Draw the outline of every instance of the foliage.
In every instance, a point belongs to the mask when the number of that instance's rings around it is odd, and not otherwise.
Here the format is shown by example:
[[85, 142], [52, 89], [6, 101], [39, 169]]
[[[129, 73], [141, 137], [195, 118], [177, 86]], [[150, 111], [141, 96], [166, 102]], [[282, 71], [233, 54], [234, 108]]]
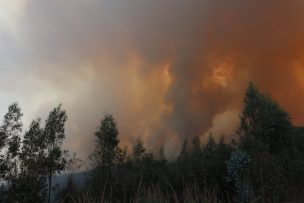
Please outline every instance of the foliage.
[[0, 202], [44, 202], [47, 198], [46, 182], [48, 176], [49, 184], [49, 196], [48, 201], [50, 201], [51, 179], [54, 174], [58, 173], [64, 169], [65, 163], [64, 153], [61, 149], [62, 142], [65, 137], [64, 132], [64, 124], [67, 118], [65, 111], [61, 110], [61, 104], [53, 110], [46, 121], [45, 128], [41, 127], [40, 118], [31, 122], [29, 129], [23, 136], [21, 135], [23, 125], [21, 121], [22, 113], [18, 105], [15, 103], [9, 106], [8, 112], [4, 117], [3, 123], [0, 130], [0, 169], [2, 186]]
[[[244, 102], [244, 106], [241, 118], [241, 123], [239, 131], [242, 140], [241, 144], [249, 150], [264, 150], [272, 154], [277, 154], [281, 152], [284, 152], [289, 149], [292, 143], [292, 126], [289, 114], [285, 112], [282, 108], [267, 95], [260, 93], [258, 89], [251, 83], [248, 88], [245, 97]], [[249, 149], [250, 147], [255, 149]]]
[[96, 148], [94, 153], [92, 157], [95, 162], [92, 162], [97, 165], [95, 166], [107, 167], [105, 168], [110, 167], [115, 163], [117, 162], [117, 154], [119, 150], [118, 145], [119, 141], [117, 137], [118, 137], [118, 130], [116, 125], [116, 121], [114, 119], [112, 115], [106, 114], [99, 127], [95, 135], [97, 139], [96, 142]]
[[66, 151], [62, 150], [62, 144], [65, 138], [65, 123], [67, 119], [67, 115], [60, 105], [52, 110], [43, 127], [39, 118], [31, 122], [28, 131], [23, 131], [21, 119], [22, 115], [21, 110], [17, 104], [12, 104], [5, 115], [0, 130], [0, 177], [2, 185], [0, 187], [0, 202], [45, 202], [50, 200], [52, 181], [53, 176], [65, 170], [70, 172], [67, 184], [58, 194], [58, 202], [252, 202], [296, 202], [304, 199], [304, 149], [304, 128], [293, 126], [289, 115], [274, 101], [269, 96], [262, 93], [254, 85], [250, 84], [245, 95], [243, 110], [240, 117], [240, 125], [237, 131], [240, 140], [225, 141], [224, 136], [218, 137], [211, 134], [206, 142], [202, 143], [200, 137], [191, 134], [185, 139], [178, 156], [167, 159], [166, 152], [162, 146], [156, 146], [156, 153], [152, 152], [145, 148], [145, 143], [139, 137], [129, 151], [125, 148], [121, 149], [119, 145], [119, 133], [117, 124], [112, 115], [106, 114], [101, 121], [95, 134], [96, 142], [95, 149], [91, 156], [92, 170], [85, 172], [89, 175], [84, 185], [77, 185], [74, 172], [80, 169], [82, 162], [75, 155], [68, 157]]
[[66, 151], [62, 151], [61, 146], [63, 141], [65, 137], [65, 130], [64, 126], [67, 119], [67, 116], [65, 111], [61, 109], [61, 104], [51, 111], [46, 121], [45, 122], [45, 126], [43, 134], [44, 134], [45, 143], [46, 161], [45, 166], [46, 164], [46, 172], [48, 179], [48, 201], [50, 203], [52, 182], [52, 178], [55, 174], [60, 172], [65, 169], [66, 163], [66, 159], [65, 157]]
[[45, 149], [45, 141], [44, 137], [43, 130], [40, 125], [40, 119], [38, 119], [31, 122], [29, 131], [26, 132], [24, 136], [21, 152], [19, 156], [20, 162], [20, 173], [18, 183], [18, 188], [24, 192], [20, 192], [19, 199], [25, 201], [32, 202], [30, 201], [36, 202], [41, 201], [39, 202], [45, 201], [46, 193], [45, 187], [46, 183], [45, 175], [46, 177], [45, 160], [46, 156]]
[[17, 103], [13, 103], [15, 104], [10, 105], [7, 112], [4, 117], [3, 124], [0, 129], [0, 171], [1, 177], [5, 180], [11, 183], [16, 176], [17, 162], [16, 158], [19, 152], [21, 136], [22, 126], [21, 118], [23, 115]]
[[275, 102], [267, 95], [262, 94], [253, 84], [250, 84], [245, 95], [243, 111], [241, 117], [241, 124], [239, 129], [240, 141], [240, 149], [249, 154], [251, 159], [249, 170], [250, 181], [255, 192], [255, 196], [262, 199], [262, 201], [272, 201], [276, 202], [285, 200], [289, 197], [288, 192], [295, 181], [290, 177], [295, 177], [293, 171], [290, 167], [294, 161], [295, 157], [294, 154], [295, 150], [294, 139], [294, 129], [291, 123], [289, 115]]
[[114, 165], [119, 163], [124, 160], [124, 154], [122, 150], [118, 146], [119, 141], [118, 138], [118, 131], [116, 123], [112, 115], [106, 114], [102, 120], [95, 135], [96, 139], [96, 147], [94, 152], [91, 156], [92, 164], [95, 167], [92, 174], [91, 181], [94, 195], [99, 195], [105, 187], [110, 190], [107, 194], [112, 195], [113, 191], [111, 191], [114, 187], [116, 183], [114, 177], [112, 173]]
[[238, 194], [238, 201], [241, 202], [249, 202], [251, 194], [249, 182], [248, 184], [247, 179], [247, 173], [248, 167], [250, 160], [249, 156], [245, 153], [241, 151], [237, 151], [233, 153], [232, 154], [227, 164], [227, 170], [229, 175], [228, 177], [228, 181], [233, 181], [235, 185], [236, 190]]

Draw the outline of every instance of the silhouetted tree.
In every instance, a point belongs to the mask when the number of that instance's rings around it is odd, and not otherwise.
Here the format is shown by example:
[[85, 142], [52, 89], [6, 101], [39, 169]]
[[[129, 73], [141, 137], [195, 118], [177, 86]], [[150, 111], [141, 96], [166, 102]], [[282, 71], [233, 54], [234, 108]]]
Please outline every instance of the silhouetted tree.
[[291, 154], [293, 146], [293, 128], [290, 120], [290, 116], [275, 102], [267, 95], [262, 94], [253, 84], [250, 84], [245, 95], [243, 111], [241, 117], [241, 124], [239, 129], [239, 133], [241, 137], [240, 147], [243, 151], [248, 153], [252, 161], [250, 163], [251, 181], [257, 196], [261, 196], [263, 201], [282, 201], [287, 197], [288, 177], [290, 174], [288, 167], [292, 158]]
[[118, 147], [119, 140], [118, 139], [118, 131], [116, 122], [111, 114], [106, 114], [99, 127], [95, 135], [97, 139], [96, 142], [97, 143], [93, 157], [96, 162], [93, 164], [96, 164], [103, 167], [110, 167], [116, 162]]
[[97, 137], [95, 151], [91, 156], [92, 162], [94, 169], [93, 175], [91, 178], [92, 183], [96, 194], [100, 194], [104, 187], [112, 187], [114, 183], [113, 184], [113, 179], [112, 170], [114, 165], [120, 162], [123, 158], [123, 152], [118, 146], [119, 142], [118, 137], [118, 131], [116, 122], [112, 115], [106, 114], [100, 124], [96, 133], [95, 134], [96, 139]]
[[278, 153], [283, 151], [287, 149], [291, 146], [292, 140], [292, 126], [289, 114], [285, 112], [282, 108], [267, 95], [260, 93], [258, 89], [251, 83], [250, 83], [245, 96], [244, 102], [244, 106], [243, 111], [241, 117], [241, 125], [239, 131], [242, 141], [241, 143], [245, 145], [250, 144], [250, 140], [254, 139], [257, 144], [264, 148], [271, 153]]
[[4, 117], [3, 123], [0, 129], [0, 168], [1, 178], [7, 182], [8, 188], [8, 193], [6, 201], [9, 201], [9, 199], [14, 199], [16, 195], [16, 184], [18, 177], [18, 155], [20, 148], [20, 144], [22, 128], [23, 125], [21, 121], [21, 118], [23, 115], [20, 108], [17, 103], [13, 103], [15, 104], [10, 105], [7, 112]]
[[59, 105], [51, 111], [45, 123], [45, 127], [43, 133], [45, 137], [46, 163], [46, 171], [48, 179], [48, 202], [50, 202], [51, 194], [52, 182], [52, 178], [56, 173], [60, 173], [65, 168], [66, 164], [66, 160], [65, 156], [66, 152], [62, 150], [62, 142], [65, 137], [65, 123], [67, 119], [66, 111], [62, 110], [61, 105]]
[[134, 161], [139, 161], [143, 160], [143, 159], [145, 155], [145, 151], [146, 151], [143, 145], [143, 141], [139, 138], [138, 138], [135, 145], [133, 146], [132, 157]]
[[29, 129], [24, 136], [21, 152], [19, 156], [20, 160], [20, 173], [19, 177], [18, 184], [19, 201], [30, 202], [41, 202], [45, 201], [46, 193], [46, 171], [45, 164], [46, 154], [45, 150], [46, 146], [46, 142], [42, 127], [40, 125], [40, 119], [32, 121]]
[[210, 134], [206, 143], [201, 143], [199, 137], [195, 137], [189, 145], [185, 139], [178, 157], [167, 160], [162, 147], [156, 146], [156, 153], [146, 150], [142, 140], [138, 137], [129, 154], [127, 149], [123, 150], [119, 149], [119, 134], [116, 122], [112, 115], [106, 114], [102, 120], [95, 134], [96, 140], [96, 147], [91, 156], [93, 169], [89, 172], [88, 187], [82, 188], [77, 185], [73, 178], [73, 174], [80, 166], [80, 161], [76, 156], [68, 157], [66, 151], [62, 150], [62, 143], [65, 137], [65, 123], [67, 119], [67, 115], [60, 105], [52, 110], [45, 122], [45, 126], [41, 126], [40, 119], [32, 121], [28, 130], [22, 135], [21, 109], [16, 104], [12, 104], [5, 115], [0, 130], [0, 202], [50, 202], [53, 176], [65, 169], [72, 173], [68, 177], [67, 185], [58, 193], [59, 201], [66, 202], [84, 201], [135, 202], [195, 202], [218, 201], [229, 202], [233, 201], [244, 202], [256, 201], [261, 202], [295, 202], [303, 199], [304, 171], [304, 128], [292, 126], [290, 116], [275, 102], [267, 95], [261, 93], [254, 85], [250, 83], [246, 93], [238, 131], [239, 140], [226, 143], [223, 135], [218, 141]]
[[22, 125], [21, 118], [23, 115], [20, 108], [17, 103], [13, 103], [15, 104], [10, 105], [8, 109], [8, 113], [6, 113], [4, 117], [3, 124], [0, 130], [0, 139], [1, 143], [0, 144], [2, 152], [1, 155], [1, 174], [6, 180], [10, 182], [16, 177], [17, 173], [17, 156], [19, 152], [20, 146], [21, 134], [23, 123]]

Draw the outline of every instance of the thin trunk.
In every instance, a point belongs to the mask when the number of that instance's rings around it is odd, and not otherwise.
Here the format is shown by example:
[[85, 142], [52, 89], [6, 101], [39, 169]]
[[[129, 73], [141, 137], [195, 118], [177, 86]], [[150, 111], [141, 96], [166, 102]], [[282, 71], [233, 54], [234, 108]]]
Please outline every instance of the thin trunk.
[[52, 177], [53, 176], [49, 175], [48, 180], [48, 203], [52, 202], [51, 201], [51, 191], [52, 181]]

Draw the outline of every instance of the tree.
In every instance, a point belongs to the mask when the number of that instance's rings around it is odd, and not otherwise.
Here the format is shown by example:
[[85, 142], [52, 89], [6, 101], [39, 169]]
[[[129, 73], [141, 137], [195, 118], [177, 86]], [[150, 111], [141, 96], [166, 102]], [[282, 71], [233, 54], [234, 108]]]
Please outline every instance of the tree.
[[29, 130], [25, 133], [21, 150], [21, 153], [19, 154], [20, 164], [20, 177], [18, 183], [19, 193], [19, 197], [20, 201], [31, 202], [41, 202], [45, 201], [46, 192], [45, 188], [46, 184], [45, 175], [46, 177], [45, 162], [46, 157], [45, 148], [46, 143], [45, 141], [45, 137], [43, 133], [43, 129], [40, 125], [40, 118], [31, 122]]
[[182, 161], [181, 162], [189, 156], [189, 153], [187, 148], [188, 148], [187, 140], [185, 139], [183, 143], [181, 151], [178, 157], [178, 161]]
[[194, 155], [199, 155], [201, 151], [201, 142], [199, 137], [197, 136], [193, 138], [192, 143], [192, 153], [196, 154]]
[[217, 145], [212, 134], [210, 132], [207, 143], [205, 148], [207, 149], [205, 150], [211, 153], [213, 153], [214, 149], [215, 151], [217, 147]]
[[34, 174], [44, 174], [45, 172], [44, 166], [45, 156], [45, 148], [46, 146], [45, 137], [43, 133], [43, 129], [40, 125], [40, 119], [38, 119], [31, 122], [29, 130], [25, 133], [23, 141], [22, 149], [20, 154], [21, 164], [21, 169], [26, 171], [29, 175]]
[[10, 105], [8, 109], [8, 113], [5, 114], [3, 124], [0, 129], [0, 153], [1, 151], [0, 158], [0, 173], [3, 178], [10, 182], [12, 182], [15, 177], [16, 179], [17, 167], [17, 156], [19, 152], [21, 136], [20, 133], [21, 133], [23, 124], [22, 123], [21, 118], [23, 115], [20, 108], [17, 103], [13, 103], [15, 104]]
[[182, 145], [182, 148], [178, 157], [177, 158], [177, 174], [175, 179], [176, 184], [174, 185], [178, 185], [178, 189], [180, 193], [181, 193], [186, 186], [187, 186], [189, 178], [190, 175], [191, 177], [192, 169], [192, 165], [190, 153], [191, 152], [189, 149], [187, 139], [184, 139], [184, 141]]
[[249, 154], [252, 161], [250, 163], [250, 173], [252, 185], [257, 195], [262, 196], [262, 201], [266, 201], [266, 199], [270, 199], [275, 202], [284, 201], [288, 195], [287, 191], [288, 185], [288, 178], [292, 169], [289, 169], [290, 163], [293, 158], [291, 155], [293, 148], [293, 129], [290, 117], [282, 108], [267, 95], [260, 93], [258, 89], [251, 83], [248, 88], [245, 97], [243, 111], [241, 117], [241, 124], [238, 132], [241, 138], [240, 147], [241, 150]]
[[118, 131], [116, 122], [111, 114], [106, 114], [101, 122], [101, 123], [95, 135], [97, 139], [96, 141], [97, 143], [95, 151], [93, 155], [93, 156], [97, 162], [97, 164], [103, 167], [110, 167], [116, 162], [118, 147], [119, 140], [118, 139]]
[[139, 161], [143, 160], [143, 159], [145, 155], [145, 151], [146, 151], [144, 147], [143, 146], [143, 142], [142, 140], [138, 138], [135, 145], [133, 146], [132, 157], [134, 161]]
[[260, 93], [258, 89], [251, 83], [250, 83], [247, 90], [244, 101], [244, 106], [243, 111], [241, 117], [241, 125], [239, 131], [242, 140], [241, 144], [247, 145], [251, 142], [249, 141], [254, 139], [256, 144], [258, 144], [265, 149], [271, 153], [278, 153], [287, 149], [290, 147], [292, 140], [292, 125], [289, 114], [285, 112], [282, 108], [267, 95]]
[[62, 145], [62, 141], [64, 140], [65, 136], [65, 123], [67, 119], [66, 111], [62, 110], [61, 105], [59, 105], [51, 111], [45, 123], [45, 127], [43, 133], [45, 141], [46, 161], [46, 172], [48, 180], [48, 201], [50, 203], [52, 182], [52, 178], [56, 173], [60, 173], [65, 168], [66, 164], [66, 160], [65, 156], [66, 152], [61, 149]]
[[119, 142], [118, 137], [119, 132], [118, 131], [116, 122], [112, 115], [106, 114], [102, 120], [95, 135], [96, 139], [97, 137], [95, 150], [91, 157], [92, 163], [94, 168], [91, 180], [93, 187], [94, 192], [96, 195], [100, 195], [101, 190], [108, 185], [110, 186], [106, 188], [112, 187], [113, 182], [114, 178], [112, 174], [112, 170], [113, 166], [121, 161], [125, 157], [123, 152], [118, 146]]
[[20, 148], [21, 133], [23, 124], [22, 125], [21, 118], [23, 115], [20, 108], [17, 103], [14, 103], [8, 107], [8, 112], [5, 114], [2, 126], [0, 128], [0, 169], [1, 181], [6, 181], [8, 188], [2, 191], [0, 200], [5, 201], [10, 201], [10, 199], [14, 199], [16, 195], [16, 189], [18, 177], [18, 156]]

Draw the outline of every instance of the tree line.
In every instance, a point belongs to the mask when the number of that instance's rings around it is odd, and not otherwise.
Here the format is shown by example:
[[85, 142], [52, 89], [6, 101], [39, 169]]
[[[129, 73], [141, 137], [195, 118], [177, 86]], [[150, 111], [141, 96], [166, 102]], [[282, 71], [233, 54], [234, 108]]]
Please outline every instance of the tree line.
[[[304, 128], [293, 126], [289, 114], [282, 109], [269, 95], [261, 93], [255, 85], [249, 84], [244, 99], [243, 107], [240, 117], [240, 123], [233, 140], [226, 141], [222, 135], [218, 141], [210, 134], [207, 143], [201, 143], [199, 137], [184, 140], [180, 153], [175, 159], [167, 159], [162, 148], [157, 152], [146, 151], [142, 140], [138, 138], [130, 151], [123, 149], [119, 146], [119, 133], [116, 121], [111, 114], [106, 114], [101, 121], [95, 134], [95, 149], [90, 158], [92, 169], [86, 173], [86, 180], [84, 184], [78, 185], [71, 174], [65, 187], [57, 194], [56, 201], [61, 202], [273, 202], [302, 201], [304, 197]], [[33, 121], [30, 127], [21, 140], [22, 124], [20, 120], [22, 114], [18, 105], [12, 104], [4, 118], [0, 133], [1, 165], [1, 178], [7, 183], [1, 190], [1, 202], [43, 202], [50, 201], [52, 178], [54, 174], [59, 173], [68, 167], [79, 167], [77, 157], [67, 158], [67, 152], [62, 149], [62, 142], [65, 137], [64, 130], [64, 124], [67, 118], [66, 113], [60, 106], [55, 107], [42, 127], [40, 119]]]

